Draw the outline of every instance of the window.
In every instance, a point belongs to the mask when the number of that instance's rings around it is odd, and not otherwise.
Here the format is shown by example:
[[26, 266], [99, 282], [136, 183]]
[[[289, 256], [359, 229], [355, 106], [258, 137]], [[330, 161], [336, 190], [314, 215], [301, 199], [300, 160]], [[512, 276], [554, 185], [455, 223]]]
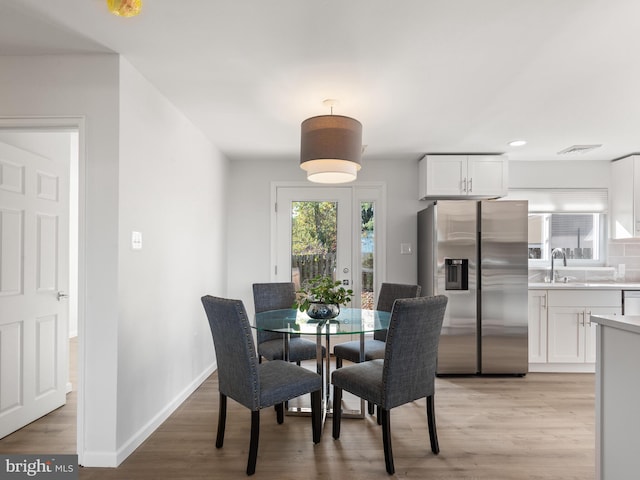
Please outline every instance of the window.
[[604, 263], [602, 248], [604, 232], [601, 226], [605, 224], [602, 213], [582, 213], [578, 214], [566, 213], [529, 213], [529, 259], [548, 262], [553, 249], [560, 248], [564, 253], [567, 260], [579, 260], [583, 263]]
[[529, 253], [529, 264], [534, 265], [549, 265], [552, 250], [560, 248], [571, 265], [604, 265], [606, 261], [606, 213], [608, 198], [607, 189], [532, 189], [530, 190], [510, 190], [506, 199], [527, 200], [529, 204], [529, 237], [528, 241]]
[[375, 248], [375, 206], [374, 202], [364, 202], [360, 202], [361, 218], [360, 257], [361, 283], [361, 308], [372, 310], [374, 309], [374, 270]]

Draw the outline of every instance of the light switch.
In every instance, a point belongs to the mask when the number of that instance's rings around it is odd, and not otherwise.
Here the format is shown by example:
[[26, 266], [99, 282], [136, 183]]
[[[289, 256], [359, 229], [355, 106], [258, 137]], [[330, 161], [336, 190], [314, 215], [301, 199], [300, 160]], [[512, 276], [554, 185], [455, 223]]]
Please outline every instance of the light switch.
[[401, 252], [400, 250], [401, 255], [408, 255], [412, 254], [412, 248], [410, 243], [401, 243], [400, 248], [401, 246]]
[[133, 231], [132, 230], [131, 237], [131, 245], [133, 250], [138, 250], [142, 249], [142, 236], [141, 232]]

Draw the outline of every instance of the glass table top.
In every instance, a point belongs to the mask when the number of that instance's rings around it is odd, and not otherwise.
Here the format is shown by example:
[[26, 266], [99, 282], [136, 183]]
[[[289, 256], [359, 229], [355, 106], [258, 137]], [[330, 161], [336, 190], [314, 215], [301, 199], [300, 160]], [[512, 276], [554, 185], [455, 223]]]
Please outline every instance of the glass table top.
[[270, 310], [256, 314], [250, 325], [257, 330], [287, 333], [296, 333], [308, 335], [323, 335], [328, 334], [332, 335], [366, 333], [387, 329], [389, 324], [390, 312], [352, 308], [341, 308], [338, 316], [330, 320], [313, 320], [306, 313], [293, 309]]

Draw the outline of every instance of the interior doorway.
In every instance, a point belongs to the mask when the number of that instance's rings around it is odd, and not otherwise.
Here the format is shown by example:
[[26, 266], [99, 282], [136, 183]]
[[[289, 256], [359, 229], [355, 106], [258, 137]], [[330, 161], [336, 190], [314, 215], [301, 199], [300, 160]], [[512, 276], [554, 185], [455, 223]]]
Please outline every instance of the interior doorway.
[[[74, 434], [65, 436], [63, 441], [70, 444], [58, 446], [66, 452], [77, 452], [77, 411], [75, 407], [78, 384], [69, 380], [77, 375], [68, 368], [70, 364], [77, 366], [77, 349], [79, 328], [78, 303], [79, 200], [80, 130], [79, 123], [69, 119], [35, 119], [13, 120], [0, 120], [0, 143], [6, 152], [14, 154], [26, 163], [13, 162], [7, 156], [3, 157], [14, 186], [5, 186], [6, 198], [22, 188], [25, 192], [35, 187], [34, 198], [52, 203], [55, 198], [65, 199], [64, 215], [60, 218], [50, 212], [44, 212], [41, 205], [35, 205], [35, 255], [40, 265], [36, 274], [38, 286], [34, 289], [44, 297], [52, 297], [49, 302], [57, 308], [49, 317], [40, 315], [34, 323], [35, 337], [37, 342], [50, 344], [43, 350], [31, 350], [29, 354], [40, 355], [45, 351], [60, 364], [61, 371], [48, 368], [40, 359], [36, 358], [39, 380], [42, 370], [49, 374], [50, 383], [40, 381], [39, 387], [47, 394], [55, 389], [62, 392], [62, 404], [73, 389], [73, 415], [66, 418], [73, 423]], [[36, 408], [16, 420], [29, 424], [33, 419], [29, 415], [38, 417], [59, 406], [60, 400]], [[51, 256], [57, 246], [64, 250], [60, 257], [62, 265], [56, 265]], [[10, 396], [4, 409], [10, 414], [18, 410], [21, 405], [12, 406]], [[66, 239], [58, 246], [55, 233], [64, 229]], [[29, 437], [30, 448], [38, 448], [38, 437], [35, 433]], [[26, 290], [26, 272], [18, 281], [18, 290]], [[47, 172], [55, 171], [54, 163], [61, 164], [62, 178]], [[9, 250], [21, 247], [9, 243], [16, 239], [6, 238], [6, 245]], [[35, 180], [26, 178], [29, 168], [35, 172]], [[53, 243], [47, 246], [44, 241], [48, 232]], [[29, 269], [23, 264], [16, 264], [16, 271]], [[42, 281], [43, 272], [50, 276], [48, 283]], [[16, 217], [20, 223], [27, 214], [22, 213]], [[7, 207], [6, 211], [12, 213], [20, 210]], [[41, 451], [49, 451], [51, 447], [45, 444]], [[42, 392], [35, 391], [35, 397], [42, 396]], [[28, 181], [34, 181], [30, 187]]]

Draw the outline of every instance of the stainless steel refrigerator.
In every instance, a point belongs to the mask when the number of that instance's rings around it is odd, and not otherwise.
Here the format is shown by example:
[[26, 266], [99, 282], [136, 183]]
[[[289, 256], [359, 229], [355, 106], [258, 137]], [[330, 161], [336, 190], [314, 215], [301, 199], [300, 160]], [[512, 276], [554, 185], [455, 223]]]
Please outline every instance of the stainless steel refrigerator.
[[439, 345], [437, 374], [500, 374], [525, 375], [528, 369], [528, 206], [526, 201], [486, 201], [452, 200], [436, 202], [418, 213], [418, 282], [421, 286], [423, 295], [445, 295], [449, 298]]

